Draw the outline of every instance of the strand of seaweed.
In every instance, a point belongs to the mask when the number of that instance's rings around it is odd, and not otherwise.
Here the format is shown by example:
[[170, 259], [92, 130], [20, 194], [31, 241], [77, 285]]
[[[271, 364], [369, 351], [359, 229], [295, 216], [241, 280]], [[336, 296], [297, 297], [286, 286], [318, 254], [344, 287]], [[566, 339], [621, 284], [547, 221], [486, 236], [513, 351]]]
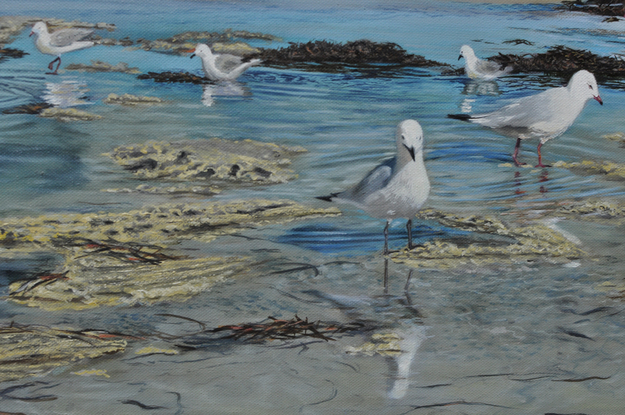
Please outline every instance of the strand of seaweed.
[[60, 236], [55, 239], [53, 243], [57, 246], [68, 247], [79, 247], [84, 249], [85, 254], [77, 258], [93, 254], [101, 254], [115, 258], [124, 262], [139, 263], [160, 264], [162, 261], [183, 259], [187, 256], [180, 256], [168, 255], [162, 252], [165, 248], [157, 245], [145, 244], [134, 242], [120, 242], [113, 239], [109, 239], [105, 241], [99, 241], [81, 237], [70, 237]]
[[[363, 330], [364, 324], [355, 322], [344, 324], [330, 323], [319, 321], [309, 321], [308, 318], [303, 319], [296, 315], [291, 319], [280, 319], [270, 316], [266, 320], [256, 323], [245, 323], [219, 326], [212, 329], [206, 329], [205, 323], [183, 316], [171, 314], [156, 314], [162, 316], [178, 318], [194, 322], [200, 325], [201, 329], [196, 332], [177, 336], [159, 332], [154, 335], [165, 340], [183, 340], [184, 344], [178, 346], [191, 348], [200, 347], [208, 343], [226, 340], [241, 340], [255, 342], [263, 342], [269, 340], [289, 340], [301, 338], [314, 338], [326, 341], [335, 341], [334, 336], [338, 334]], [[209, 335], [205, 338], [193, 338], [193, 336]], [[212, 335], [217, 333], [224, 334], [216, 337]]]

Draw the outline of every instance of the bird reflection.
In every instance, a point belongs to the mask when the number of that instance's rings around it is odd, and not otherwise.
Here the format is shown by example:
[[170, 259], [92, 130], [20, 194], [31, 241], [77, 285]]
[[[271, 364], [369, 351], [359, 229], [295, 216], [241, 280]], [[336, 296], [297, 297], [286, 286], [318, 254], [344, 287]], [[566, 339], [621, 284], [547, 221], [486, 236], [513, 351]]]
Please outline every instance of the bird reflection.
[[400, 399], [404, 397], [410, 385], [410, 373], [411, 365], [415, 357], [420, 346], [427, 337], [425, 333], [427, 329], [427, 326], [417, 325], [395, 331], [402, 338], [399, 342], [401, 353], [394, 358], [396, 365], [396, 372], [392, 386], [388, 393], [389, 398], [396, 399]]
[[[525, 190], [521, 190], [521, 185], [522, 187], [524, 183], [521, 172], [517, 170], [514, 174], [513, 185], [515, 189], [514, 191], [515, 195], [522, 195], [528, 192]], [[546, 183], [550, 180], [548, 170], [544, 169], [540, 172], [538, 179], [538, 183]], [[543, 184], [541, 184], [539, 188], [539, 192], [543, 194], [548, 192], [547, 187]]]
[[[482, 95], [491, 96], [499, 96], [500, 92], [496, 81], [475, 80], [471, 80], [466, 83], [462, 93], [463, 95], [472, 96], [478, 96]], [[462, 113], [470, 113], [472, 110], [472, 106], [476, 99], [466, 97], [461, 103], [460, 106]]]
[[44, 101], [56, 107], [65, 108], [81, 105], [85, 105], [90, 103], [85, 99], [85, 94], [89, 91], [86, 84], [74, 79], [66, 79], [60, 82], [46, 82], [46, 90], [43, 95]]
[[306, 294], [315, 296], [329, 302], [342, 311], [351, 321], [360, 323], [374, 331], [372, 338], [377, 335], [388, 338], [382, 342], [391, 342], [387, 345], [392, 347], [392, 353], [384, 354], [390, 367], [389, 383], [387, 392], [387, 396], [392, 399], [399, 399], [404, 397], [409, 389], [410, 379], [414, 378], [415, 372], [411, 372], [413, 362], [417, 356], [418, 349], [427, 337], [425, 332], [429, 329], [424, 324], [424, 316], [413, 302], [409, 292], [412, 283], [413, 271], [409, 269], [402, 293], [398, 295], [389, 295], [389, 260], [385, 257], [383, 270], [384, 278], [384, 294], [373, 296], [358, 296], [334, 294], [316, 290], [306, 290]]
[[499, 90], [498, 85], [496, 81], [472, 80], [465, 84], [462, 94], [467, 95], [477, 95], [498, 96], [501, 94]]
[[[544, 183], [548, 181], [549, 181], [548, 172], [548, 170], [544, 169], [543, 169], [540, 175], [539, 180], [540, 183]], [[546, 187], [547, 186], [541, 185], [539, 189], [540, 193], [547, 193], [548, 191]]]
[[[420, 346], [427, 336], [425, 334], [427, 327], [420, 324], [409, 324], [393, 331], [402, 339], [399, 342], [399, 348], [401, 352], [398, 356], [393, 357], [396, 366], [395, 370], [396, 374], [392, 377], [393, 381], [388, 393], [389, 398], [396, 399], [404, 398], [410, 383], [410, 373], [411, 365], [415, 357]], [[413, 270], [411, 269], [408, 274], [404, 287], [404, 294], [405, 300], [398, 300], [412, 316], [420, 320], [424, 317], [413, 304], [409, 291], [412, 278]], [[388, 258], [384, 259], [384, 293], [388, 295], [388, 282], [389, 278], [388, 267]], [[412, 323], [416, 323], [413, 319]]]
[[215, 104], [215, 97], [222, 96], [231, 97], [242, 96], [250, 96], [251, 92], [249, 88], [238, 82], [230, 81], [224, 81], [215, 83], [203, 85], [203, 92], [201, 100], [202, 104], [209, 107]]

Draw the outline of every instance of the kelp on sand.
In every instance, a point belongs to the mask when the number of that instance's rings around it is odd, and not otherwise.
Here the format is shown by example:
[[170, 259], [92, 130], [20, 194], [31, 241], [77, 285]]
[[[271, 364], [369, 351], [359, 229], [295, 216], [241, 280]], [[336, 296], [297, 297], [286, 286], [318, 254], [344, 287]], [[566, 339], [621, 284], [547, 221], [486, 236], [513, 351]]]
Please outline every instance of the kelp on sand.
[[211, 182], [231, 186], [236, 183], [260, 184], [283, 183], [298, 177], [293, 171], [286, 167], [291, 164], [291, 158], [306, 151], [303, 147], [292, 147], [249, 140], [236, 141], [213, 138], [204, 140], [189, 140], [177, 142], [149, 142], [142, 144], [131, 144], [117, 147], [108, 155], [125, 169], [144, 179], [159, 179], [185, 181]]
[[8, 381], [35, 375], [42, 375], [57, 367], [64, 366], [82, 359], [93, 359], [104, 355], [125, 351], [127, 341], [119, 336], [104, 332], [92, 331], [80, 331], [57, 329], [43, 326], [10, 324], [0, 328], [0, 382]]
[[517, 226], [507, 224], [495, 218], [472, 216], [463, 217], [431, 209], [419, 212], [418, 217], [425, 220], [434, 220], [445, 226], [459, 230], [472, 232], [476, 235], [495, 235], [502, 238], [496, 240], [486, 239], [482, 241], [461, 240], [457, 242], [454, 237], [432, 240], [410, 250], [406, 249], [391, 254], [390, 257], [393, 261], [406, 264], [413, 267], [440, 268], [450, 268], [501, 263], [517, 263], [541, 258], [550, 262], [567, 262], [587, 255], [582, 249], [559, 232], [543, 224], [536, 224]]
[[63, 274], [41, 276], [33, 280], [15, 282], [9, 286], [9, 299], [17, 303], [44, 308], [48, 310], [67, 309], [83, 309], [104, 306], [147, 304], [165, 300], [183, 301], [196, 294], [209, 290], [214, 284], [249, 270], [251, 259], [243, 257], [215, 257], [191, 259], [178, 257], [162, 258], [158, 262], [126, 256], [120, 258], [105, 251], [101, 250], [87, 254], [79, 251], [73, 256], [67, 255]]
[[26, 250], [41, 249], [41, 246], [51, 246], [60, 237], [78, 237], [101, 241], [113, 238], [120, 242], [168, 245], [186, 239], [193, 239], [210, 242], [219, 236], [235, 233], [247, 227], [292, 221], [299, 218], [323, 215], [337, 215], [341, 212], [336, 208], [320, 208], [308, 207], [289, 200], [276, 200], [254, 199], [241, 201], [179, 204], [163, 204], [125, 212], [110, 212], [75, 214], [53, 214], [33, 217], [6, 219], [0, 225], [0, 247]]
[[13, 282], [9, 288], [9, 299], [22, 304], [50, 309], [79, 309], [103, 306], [149, 304], [164, 300], [184, 301], [191, 296], [210, 289], [216, 282], [246, 273], [253, 267], [253, 259], [240, 256], [189, 258], [169, 248], [167, 245], [190, 239], [210, 242], [220, 236], [238, 232], [243, 228], [290, 221], [303, 217], [339, 214], [338, 209], [322, 209], [306, 207], [291, 201], [248, 200], [236, 202], [222, 203], [215, 202], [191, 205], [163, 205], [122, 213], [47, 215], [38, 217], [7, 220], [0, 226], [0, 249], [21, 251], [41, 251], [45, 249], [61, 254], [66, 259], [60, 270], [30, 280]]

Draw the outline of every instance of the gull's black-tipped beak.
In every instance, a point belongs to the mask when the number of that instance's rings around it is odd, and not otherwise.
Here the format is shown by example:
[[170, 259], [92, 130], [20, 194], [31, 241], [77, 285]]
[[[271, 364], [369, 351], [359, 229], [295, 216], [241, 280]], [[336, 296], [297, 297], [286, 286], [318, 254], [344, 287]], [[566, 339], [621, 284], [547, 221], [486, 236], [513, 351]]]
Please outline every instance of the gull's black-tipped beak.
[[404, 146], [408, 151], [411, 156], [412, 160], [415, 161], [415, 151], [414, 147], [408, 147], [408, 146], [404, 144]]
[[458, 60], [460, 60], [463, 56], [461, 55], [463, 54], [459, 55]]
[[190, 58], [193, 58], [197, 55], [194, 53], [190, 55]]
[[30, 38], [33, 34], [34, 36], [34, 31], [31, 31], [29, 35]]
[[603, 102], [600, 96], [594, 96], [596, 97], [592, 97], [598, 102], [599, 102], [600, 105], [603, 105]]

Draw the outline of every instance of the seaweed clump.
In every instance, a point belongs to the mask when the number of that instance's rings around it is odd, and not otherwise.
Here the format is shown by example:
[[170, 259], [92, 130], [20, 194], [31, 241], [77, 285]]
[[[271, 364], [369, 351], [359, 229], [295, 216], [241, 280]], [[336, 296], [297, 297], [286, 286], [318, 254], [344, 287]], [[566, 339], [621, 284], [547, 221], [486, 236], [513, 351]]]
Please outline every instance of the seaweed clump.
[[565, 74], [571, 74], [579, 70], [585, 69], [596, 75], [619, 77], [625, 76], [625, 60], [616, 57], [606, 56], [599, 56], [589, 51], [570, 48], [562, 45], [558, 45], [551, 48], [544, 53], [520, 55], [512, 54], [501, 54], [487, 58], [496, 62], [503, 66], [513, 66], [515, 72], [539, 72]]
[[122, 95], [111, 93], [107, 97], [103, 102], [107, 104], [117, 104], [125, 106], [150, 105], [156, 104], [164, 102], [163, 100], [157, 97], [141, 96], [132, 95], [127, 93]]
[[345, 65], [358, 66], [374, 64], [391, 64], [403, 67], [440, 67], [449, 65], [426, 59], [422, 56], [410, 54], [398, 45], [391, 42], [380, 43], [367, 40], [358, 40], [343, 44], [321, 40], [304, 43], [292, 43], [287, 47], [276, 49], [261, 49], [260, 53], [251, 56], [263, 60], [264, 65], [270, 66], [285, 67], [293, 66], [309, 68], [313, 65], [322, 65], [326, 69], [330, 66]]
[[38, 103], [26, 104], [3, 110], [2, 113], [5, 114], [30, 114], [32, 115], [39, 114], [45, 109], [53, 107], [53, 105], [46, 102], [40, 102]]
[[559, 214], [563, 214], [576, 215], [582, 218], [587, 219], [625, 219], [625, 205], [613, 202], [597, 200], [589, 200], [579, 203], [566, 203], [559, 207], [556, 212]]
[[8, 58], [21, 58], [26, 55], [28, 55], [29, 54], [21, 50], [13, 48], [4, 48], [0, 47], [0, 62]]
[[605, 176], [608, 180], [625, 180], [625, 164], [606, 161], [599, 162], [590, 160], [584, 160], [580, 162], [570, 162], [559, 161], [554, 164], [555, 167], [563, 167], [578, 172], [586, 174], [592, 174]]
[[74, 109], [76, 108], [67, 108], [52, 107], [41, 110], [38, 115], [45, 118], [54, 118], [60, 121], [66, 122], [77, 121], [90, 121], [100, 119], [104, 117], [96, 114], [92, 114], [85, 111]]
[[142, 80], [151, 79], [156, 82], [167, 83], [182, 83], [205, 84], [211, 83], [211, 81], [206, 78], [195, 75], [188, 72], [175, 72], [167, 71], [165, 72], [149, 72], [146, 74], [140, 74], [137, 78]]
[[549, 262], [567, 262], [573, 259], [581, 258], [587, 254], [574, 243], [558, 232], [544, 225], [532, 225], [513, 227], [493, 218], [474, 216], [462, 217], [435, 210], [429, 209], [420, 212], [418, 216], [426, 220], [434, 220], [445, 226], [459, 230], [504, 237], [508, 242], [499, 242], [495, 244], [469, 243], [461, 239], [437, 240], [425, 243], [410, 250], [406, 249], [402, 251], [390, 254], [390, 258], [396, 262], [405, 263], [415, 267], [448, 268], [464, 267], [468, 265], [502, 264], [527, 261], [532, 262], [541, 258]]
[[303, 217], [333, 215], [340, 215], [338, 208], [314, 208], [305, 206], [289, 200], [271, 200], [255, 199], [253, 200], [222, 202], [208, 202], [192, 204], [163, 204], [125, 212], [115, 212], [56, 214], [22, 218], [5, 218], [0, 226], [0, 247], [24, 250], [28, 251], [46, 246], [55, 249], [55, 240], [65, 241], [65, 237], [104, 241], [114, 237], [119, 242], [151, 244], [164, 244], [178, 242], [183, 239], [195, 239], [210, 243], [219, 236], [240, 232], [241, 228], [246, 227], [287, 222]]
[[77, 246], [67, 254], [63, 273], [44, 275], [30, 280], [16, 281], [9, 286], [9, 299], [17, 303], [49, 310], [73, 309], [77, 310], [105, 306], [148, 304], [161, 301], [184, 301], [192, 296], [211, 289], [213, 285], [235, 275], [241, 274], [249, 269], [250, 262], [249, 258], [229, 257], [213, 257], [192, 259], [175, 255], [168, 255], [162, 252], [148, 252], [143, 249], [131, 249], [115, 241], [95, 241], [91, 244]]
[[562, 1], [560, 6], [558, 8], [570, 11], [576, 11], [603, 16], [623, 17], [625, 11], [625, 3], [618, 4], [618, 3], [611, 0], [587, 0], [583, 2], [580, 0], [576, 0], [572, 1]]
[[71, 70], [91, 72], [116, 72], [130, 74], [137, 74], [141, 73], [137, 67], [129, 67], [127, 63], [123, 62], [119, 62], [118, 64], [114, 65], [98, 60], [92, 60], [90, 65], [79, 63], [74, 63], [70, 64], [65, 67], [66, 70]]
[[117, 147], [108, 155], [125, 169], [144, 179], [192, 180], [217, 182], [223, 185], [239, 183], [257, 184], [284, 183], [296, 177], [295, 173], [286, 167], [291, 163], [290, 157], [307, 151], [300, 147], [290, 147], [248, 140], [236, 141], [213, 138], [204, 140], [190, 140], [170, 143], [164, 142], [149, 142], [145, 144], [134, 144]]
[[183, 301], [194, 295], [210, 290], [212, 286], [228, 278], [258, 271], [251, 258], [234, 256], [190, 258], [167, 248], [167, 242], [177, 242], [183, 239], [197, 239], [208, 243], [220, 236], [240, 232], [242, 228], [289, 221], [305, 216], [332, 215], [340, 214], [337, 209], [322, 209], [308, 208], [290, 201], [249, 200], [240, 202], [218, 203], [206, 203], [191, 205], [166, 205], [119, 213], [49, 215], [33, 218], [5, 219], [0, 228], [0, 247], [23, 252], [47, 250], [61, 254], [66, 259], [61, 269], [26, 280], [16, 281], [9, 286], [9, 299], [17, 303], [51, 310], [66, 309], [82, 309], [103, 306], [146, 304], [162, 301]]
[[[255, 39], [267, 41], [276, 41], [281, 39], [273, 35], [256, 32], [250, 32], [243, 30], [237, 30], [227, 29], [222, 32], [194, 31], [189, 31], [177, 34], [169, 38], [153, 40], [144, 39], [144, 38], [137, 39], [135, 43], [137, 48], [159, 52], [182, 54], [187, 53], [192, 49], [200, 42], [209, 44], [214, 51], [233, 54], [243, 56], [258, 52], [258, 49], [250, 46], [246, 43], [238, 39]], [[121, 41], [117, 41], [110, 39], [101, 39], [102, 44], [117, 44]], [[132, 44], [133, 42], [127, 39], [126, 42]]]
[[0, 328], [0, 382], [8, 381], [30, 376], [42, 375], [57, 367], [67, 365], [75, 361], [87, 358], [93, 359], [105, 355], [124, 351], [127, 343], [123, 336], [97, 331], [80, 331], [56, 329], [42, 326], [12, 324]]

